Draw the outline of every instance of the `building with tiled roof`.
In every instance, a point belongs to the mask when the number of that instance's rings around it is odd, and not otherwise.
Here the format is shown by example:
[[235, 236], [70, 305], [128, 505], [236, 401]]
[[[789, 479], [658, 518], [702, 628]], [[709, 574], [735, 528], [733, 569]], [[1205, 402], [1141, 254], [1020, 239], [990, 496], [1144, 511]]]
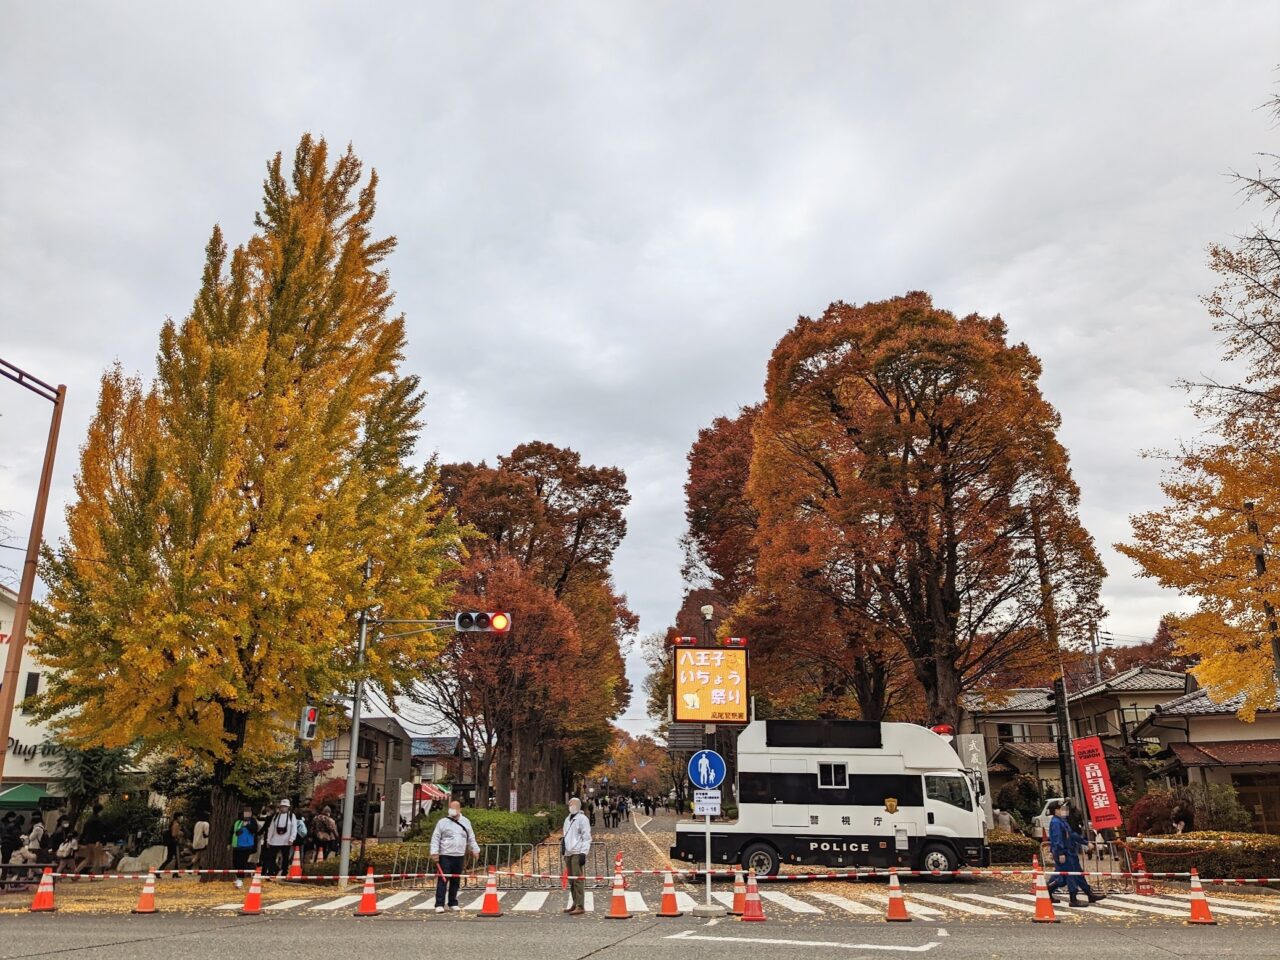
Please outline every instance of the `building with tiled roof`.
[[1130, 750], [1141, 746], [1137, 729], [1160, 705], [1188, 689], [1189, 681], [1185, 673], [1145, 667], [1135, 667], [1121, 672], [1069, 695], [1068, 702], [1072, 737], [1098, 736], [1106, 746], [1121, 750]]

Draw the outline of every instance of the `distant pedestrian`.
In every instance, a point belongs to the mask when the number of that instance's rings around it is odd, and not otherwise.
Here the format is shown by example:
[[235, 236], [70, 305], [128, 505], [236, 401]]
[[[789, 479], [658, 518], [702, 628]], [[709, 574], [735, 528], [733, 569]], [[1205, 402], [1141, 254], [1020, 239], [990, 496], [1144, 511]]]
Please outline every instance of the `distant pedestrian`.
[[[33, 824], [27, 834], [20, 836], [21, 845], [12, 854], [9, 861], [12, 864], [35, 864], [41, 862], [46, 833], [42, 822], [33, 815]], [[17, 818], [17, 823], [19, 830], [24, 820], [20, 814]]]
[[572, 917], [585, 915], [585, 860], [590, 851], [592, 839], [588, 819], [581, 811], [581, 800], [574, 796], [568, 803], [568, 815], [562, 827], [562, 845], [565, 868], [570, 880], [571, 904], [564, 912]]
[[276, 876], [285, 874], [290, 862], [290, 851], [298, 836], [298, 821], [291, 808], [291, 802], [287, 798], [280, 801], [274, 815], [263, 825], [263, 839], [261, 855], [262, 872], [264, 876]]
[[252, 808], [247, 805], [243, 809], [241, 815], [233, 824], [230, 840], [232, 852], [232, 865], [237, 874], [234, 882], [237, 887], [242, 887], [243, 883], [240, 874], [248, 872], [251, 858], [256, 848], [259, 829], [258, 821], [254, 818]]
[[202, 811], [197, 814], [197, 818], [192, 830], [191, 842], [192, 854], [192, 867], [197, 870], [206, 868], [207, 864], [209, 837], [210, 832], [209, 813]]
[[77, 873], [87, 870], [91, 874], [101, 869], [103, 852], [102, 845], [105, 838], [105, 830], [101, 815], [103, 808], [102, 804], [94, 804], [90, 816], [85, 823], [79, 839], [79, 859], [75, 869]]
[[435, 913], [443, 913], [447, 907], [456, 912], [461, 909], [458, 903], [458, 892], [467, 854], [478, 858], [480, 850], [470, 821], [461, 814], [461, 803], [455, 800], [450, 802], [447, 815], [437, 822], [430, 841], [430, 857], [436, 867], [437, 877], [435, 900]]
[[76, 831], [69, 826], [64, 831], [55, 851], [57, 859], [56, 871], [61, 874], [70, 874], [75, 872], [75, 866], [78, 855], [79, 842]]
[[332, 808], [326, 804], [322, 809], [313, 819], [313, 834], [315, 838], [315, 860], [324, 861], [330, 854], [335, 852], [338, 839], [338, 828], [332, 816]]
[[166, 833], [166, 856], [164, 861], [157, 870], [164, 871], [172, 862], [172, 869], [176, 871], [181, 868], [181, 852], [185, 838], [185, 831], [179, 814], [174, 814], [170, 820], [169, 827]]
[[0, 863], [8, 863], [12, 855], [21, 845], [21, 831], [17, 815], [10, 810], [0, 817]]

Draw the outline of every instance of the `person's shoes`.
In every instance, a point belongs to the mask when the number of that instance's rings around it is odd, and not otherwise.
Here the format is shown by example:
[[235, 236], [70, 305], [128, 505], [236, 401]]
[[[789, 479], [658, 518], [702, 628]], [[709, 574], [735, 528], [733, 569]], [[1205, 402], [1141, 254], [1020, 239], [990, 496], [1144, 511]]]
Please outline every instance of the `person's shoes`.
[[586, 914], [585, 908], [577, 907], [568, 911], [568, 915], [573, 916], [581, 916]]
[[454, 912], [461, 912], [462, 907], [461, 909], [460, 905], [454, 904], [449, 909]]
[[1069, 907], [1078, 908], [1083, 908], [1091, 905], [1089, 900], [1077, 901], [1075, 898], [1071, 898], [1068, 903]]
[[440, 914], [445, 913], [445, 906], [435, 906], [435, 913]]
[[562, 912], [566, 914], [569, 914], [573, 912], [575, 908], [572, 905], [565, 908]]
[[243, 889], [243, 881], [239, 878], [234, 879], [234, 886], [238, 889]]
[[1091, 903], [1095, 903], [1105, 899], [1106, 895], [1102, 894], [1090, 893], [1088, 896], [1088, 901]]

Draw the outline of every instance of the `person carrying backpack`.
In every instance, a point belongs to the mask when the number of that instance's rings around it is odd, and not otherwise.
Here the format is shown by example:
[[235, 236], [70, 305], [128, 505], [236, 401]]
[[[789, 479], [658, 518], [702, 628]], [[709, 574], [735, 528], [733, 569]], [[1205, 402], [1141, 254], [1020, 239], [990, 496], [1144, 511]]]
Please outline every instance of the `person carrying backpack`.
[[[238, 873], [249, 872], [250, 860], [256, 848], [259, 825], [253, 814], [252, 808], [246, 805], [243, 809], [241, 817], [236, 820], [233, 825], [230, 840], [232, 851], [233, 869]], [[241, 877], [237, 875], [234, 882], [237, 888], [244, 886]]]

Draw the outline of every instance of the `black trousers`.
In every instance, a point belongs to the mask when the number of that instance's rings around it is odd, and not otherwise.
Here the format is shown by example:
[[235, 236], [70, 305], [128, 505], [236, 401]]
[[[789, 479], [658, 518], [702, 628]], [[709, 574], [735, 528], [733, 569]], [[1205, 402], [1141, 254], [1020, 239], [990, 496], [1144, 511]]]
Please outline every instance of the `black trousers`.
[[253, 853], [255, 848], [251, 846], [249, 847], [232, 847], [233, 868], [237, 871], [249, 871], [249, 861]]
[[260, 862], [264, 876], [275, 876], [284, 873], [290, 859], [290, 847], [284, 846], [273, 846], [264, 842], [261, 851]]
[[[436, 907], [445, 906], [457, 906], [460, 881], [464, 863], [464, 856], [459, 856], [440, 854], [439, 859], [439, 868], [440, 872], [437, 876], [435, 903]], [[446, 889], [448, 900], [446, 905]]]

